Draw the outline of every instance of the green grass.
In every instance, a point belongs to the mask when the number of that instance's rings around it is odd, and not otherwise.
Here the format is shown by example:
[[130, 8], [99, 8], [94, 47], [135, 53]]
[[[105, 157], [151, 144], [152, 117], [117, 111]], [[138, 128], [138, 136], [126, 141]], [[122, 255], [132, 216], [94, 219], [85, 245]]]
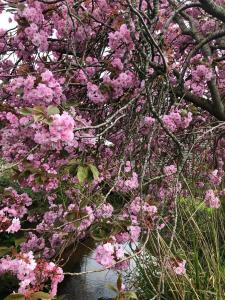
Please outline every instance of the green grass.
[[[217, 209], [208, 209], [196, 200], [188, 199], [180, 199], [177, 206], [178, 210], [178, 214], [176, 232], [171, 246], [171, 237], [173, 230], [173, 225], [170, 225], [157, 233], [152, 233], [145, 251], [136, 261], [136, 270], [135, 275], [129, 276], [129, 280], [133, 283], [133, 287], [138, 291], [139, 299], [148, 300], [153, 299], [178, 300], [225, 300], [225, 212], [224, 207]], [[185, 275], [176, 275], [170, 272], [165, 266], [165, 261], [167, 257], [174, 258], [185, 259], [187, 262], [186, 267], [187, 271]]]

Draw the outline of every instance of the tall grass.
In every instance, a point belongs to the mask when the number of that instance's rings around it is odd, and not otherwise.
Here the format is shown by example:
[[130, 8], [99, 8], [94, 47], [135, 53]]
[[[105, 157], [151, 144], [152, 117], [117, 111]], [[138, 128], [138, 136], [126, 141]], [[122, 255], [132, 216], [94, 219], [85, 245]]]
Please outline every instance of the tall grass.
[[[178, 214], [176, 231], [172, 245], [171, 242], [171, 237], [173, 230], [173, 226], [169, 224], [166, 228], [151, 236], [145, 252], [136, 261], [136, 270], [129, 279], [138, 292], [139, 298], [144, 300], [157, 299], [173, 300], [177, 299], [186, 300], [225, 300], [225, 212], [224, 207], [217, 209], [209, 209], [195, 199], [179, 199], [177, 204]], [[169, 259], [183, 259], [187, 261], [186, 266], [186, 274], [182, 275], [177, 275], [166, 267], [166, 261]]]

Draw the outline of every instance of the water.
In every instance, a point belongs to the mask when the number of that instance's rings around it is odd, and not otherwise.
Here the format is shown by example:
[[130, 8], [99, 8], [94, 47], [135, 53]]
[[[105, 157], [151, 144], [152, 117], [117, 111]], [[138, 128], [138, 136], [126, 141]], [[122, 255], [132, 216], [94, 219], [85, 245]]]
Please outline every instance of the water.
[[[107, 270], [102, 272], [98, 272], [77, 276], [68, 276], [60, 287], [59, 292], [60, 295], [65, 295], [65, 300], [97, 300], [101, 298], [108, 299], [115, 297], [115, 293], [106, 287], [107, 283], [111, 284], [116, 285], [117, 277], [117, 273], [111, 270]], [[102, 266], [95, 262], [93, 255], [93, 253], [88, 254], [90, 255], [85, 255], [80, 262], [73, 267], [73, 272], [83, 272], [89, 270], [95, 270], [102, 269]]]
[[[118, 275], [116, 271], [110, 270], [104, 270], [106, 271], [84, 274], [86, 275], [74, 276], [67, 276], [62, 283], [59, 288], [59, 295], [65, 295], [65, 300], [87, 300], [110, 299], [115, 298], [116, 294], [111, 290], [107, 287], [107, 283], [116, 286]], [[93, 245], [87, 244], [80, 247], [75, 253], [74, 257], [71, 257], [69, 264], [65, 266], [65, 272], [83, 272], [91, 270], [98, 270], [104, 268], [96, 262], [94, 258], [94, 251], [89, 249], [94, 249]], [[130, 268], [129, 273], [135, 266], [133, 259], [130, 263]], [[131, 249], [127, 246], [126, 249], [128, 251]], [[126, 276], [126, 273], [122, 274]]]
[[[59, 295], [65, 295], [64, 300], [97, 300], [100, 298], [109, 299], [115, 297], [115, 293], [106, 287], [107, 282], [115, 285], [117, 280], [117, 272], [111, 271], [107, 271], [77, 276], [66, 276], [63, 282], [59, 287], [58, 292]], [[94, 259], [94, 254], [93, 250], [90, 250], [90, 243], [87, 245], [82, 245], [78, 247], [78, 248], [70, 258], [68, 262], [65, 267], [65, 272], [83, 272], [89, 270], [95, 270], [102, 269], [102, 266], [97, 263]], [[4, 299], [8, 295], [12, 292], [17, 289], [15, 283], [8, 281], [4, 283], [3, 282], [4, 288], [0, 282], [0, 300]], [[67, 250], [66, 257], [69, 257], [71, 248]]]
[[[111, 290], [107, 287], [107, 283], [116, 286], [116, 283], [118, 276], [117, 272], [112, 270], [106, 270], [102, 272], [90, 273], [82, 275], [76, 276], [66, 276], [63, 282], [59, 286], [58, 295], [65, 295], [64, 300], [97, 300], [102, 299], [107, 300], [115, 298], [116, 294]], [[64, 255], [64, 260], [68, 259], [68, 261], [63, 268], [65, 272], [73, 272], [78, 273], [87, 271], [92, 270], [98, 270], [104, 268], [96, 262], [94, 258], [94, 252], [95, 246], [92, 240], [87, 240], [84, 244], [80, 244], [77, 250], [73, 252], [73, 246], [67, 248], [66, 252]], [[1, 290], [2, 287], [0, 283], [0, 299], [5, 299], [3, 298], [12, 292], [12, 288], [15, 289], [9, 281], [7, 284], [7, 287], [5, 283], [4, 294]], [[131, 261], [131, 271], [134, 266], [134, 261]], [[127, 246], [126, 249], [128, 251], [131, 249]], [[123, 275], [126, 275], [125, 271]]]

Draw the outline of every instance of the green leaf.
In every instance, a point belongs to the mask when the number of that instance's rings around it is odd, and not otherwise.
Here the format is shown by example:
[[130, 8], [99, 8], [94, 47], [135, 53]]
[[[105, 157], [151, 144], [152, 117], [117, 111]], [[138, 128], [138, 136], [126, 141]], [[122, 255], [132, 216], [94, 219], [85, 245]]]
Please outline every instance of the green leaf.
[[108, 284], [107, 282], [106, 287], [111, 290], [117, 294], [118, 294], [118, 291], [115, 286], [109, 283]]
[[5, 300], [25, 300], [25, 298], [22, 294], [14, 293], [9, 295], [5, 298], [3, 299]]
[[88, 177], [88, 167], [86, 166], [78, 166], [77, 173], [77, 177], [79, 181], [80, 184], [83, 184], [84, 182]]
[[97, 167], [92, 164], [88, 164], [89, 168], [90, 169], [94, 179], [98, 179], [99, 175], [99, 171], [98, 171]]
[[121, 291], [122, 285], [122, 277], [120, 273], [117, 280], [117, 288], [120, 292]]
[[32, 108], [24, 107], [20, 109], [19, 108], [19, 113], [25, 116], [31, 115], [32, 113]]
[[36, 174], [34, 175], [35, 181], [35, 182], [39, 184], [43, 184], [47, 182], [46, 181], [48, 180], [48, 177], [46, 175], [42, 174]]
[[33, 117], [35, 122], [41, 121], [45, 120], [47, 116], [46, 113], [45, 108], [41, 106], [35, 106], [33, 109]]
[[212, 208], [207, 207], [206, 210], [208, 214], [213, 214], [215, 210], [216, 209]]
[[23, 235], [22, 237], [16, 238], [15, 241], [16, 242], [14, 242], [16, 247], [25, 242], [26, 240], [26, 239]]
[[16, 92], [18, 95], [22, 95], [24, 91], [24, 90], [21, 86], [20, 88], [16, 88]]
[[77, 165], [79, 162], [79, 160], [75, 158], [70, 160], [69, 160], [67, 164], [68, 165]]
[[180, 113], [182, 117], [186, 117], [188, 115], [188, 111], [186, 109], [182, 109]]
[[35, 114], [33, 117], [35, 122], [41, 121], [44, 120], [44, 116], [40, 114]]
[[66, 220], [69, 222], [71, 222], [75, 220], [76, 220], [76, 216], [74, 212], [69, 212], [66, 216]]
[[10, 248], [9, 247], [1, 246], [0, 249], [0, 257], [1, 257], [9, 253], [10, 252]]
[[45, 112], [45, 111], [44, 107], [40, 106], [35, 106], [33, 109], [33, 113], [36, 114], [44, 114]]
[[112, 225], [113, 224], [100, 222], [98, 223], [94, 223], [96, 224], [91, 225], [90, 231], [90, 235], [93, 239], [97, 241], [101, 241], [108, 240], [109, 238], [112, 234], [114, 229]]
[[76, 165], [72, 165], [70, 166], [66, 167], [65, 166], [64, 171], [67, 171], [68, 170], [70, 175], [75, 176], [77, 175], [77, 170], [78, 166]]
[[44, 299], [49, 300], [53, 298], [47, 293], [43, 292], [39, 291], [41, 292], [36, 292], [31, 295], [33, 299], [38, 299], [36, 300], [40, 299]]
[[51, 106], [53, 105], [49, 106], [48, 105], [47, 111], [48, 115], [50, 115], [59, 114], [60, 112], [57, 106]]
[[68, 164], [62, 166], [61, 168], [62, 174], [66, 174], [68, 173], [73, 176], [76, 176], [77, 175], [78, 161], [77, 159], [73, 159], [71, 160], [67, 163]]
[[51, 125], [53, 121], [54, 120], [50, 117], [49, 117], [43, 120], [43, 122], [44, 124]]
[[129, 299], [138, 299], [136, 293], [133, 291], [127, 291], [123, 293], [124, 296]]

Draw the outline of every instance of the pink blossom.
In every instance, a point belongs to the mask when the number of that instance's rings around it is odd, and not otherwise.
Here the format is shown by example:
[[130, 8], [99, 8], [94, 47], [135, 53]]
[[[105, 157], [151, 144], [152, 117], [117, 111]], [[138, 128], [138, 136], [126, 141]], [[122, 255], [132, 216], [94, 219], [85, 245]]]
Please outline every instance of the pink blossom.
[[105, 244], [101, 245], [99, 245], [96, 249], [96, 254], [95, 258], [98, 263], [102, 264], [102, 265], [107, 267], [113, 264], [114, 260], [113, 259], [114, 248], [112, 244], [108, 243]]
[[51, 125], [49, 126], [50, 136], [51, 141], [56, 142], [60, 141], [69, 143], [73, 141], [74, 135], [73, 131], [74, 129], [75, 123], [73, 119], [67, 112], [63, 112], [63, 114], [62, 115], [56, 114], [53, 117], [53, 121]]
[[119, 30], [113, 33], [109, 33], [109, 47], [113, 50], [118, 50], [120, 45], [123, 43], [125, 43], [128, 47], [129, 50], [133, 50], [134, 47], [133, 42], [131, 38], [130, 31], [127, 26], [126, 24], [122, 24]]
[[155, 119], [151, 117], [145, 117], [144, 120], [144, 125], [147, 126], [151, 127], [154, 123], [155, 121]]
[[99, 245], [96, 249], [96, 255], [95, 257], [96, 261], [106, 267], [109, 267], [110, 265], [114, 265], [114, 267], [119, 269], [129, 266], [126, 264], [122, 265], [121, 266], [119, 262], [118, 264], [115, 263], [123, 259], [125, 254], [124, 250], [121, 244], [116, 243], [112, 243], [114, 244], [108, 242], [102, 245]]
[[188, 128], [192, 120], [192, 113], [190, 112], [185, 113], [181, 110], [173, 110], [168, 114], [163, 116], [162, 120], [166, 127], [173, 132], [174, 132], [178, 130]]
[[186, 267], [185, 269], [186, 261], [187, 260], [184, 260], [179, 262], [176, 264], [178, 265], [173, 267], [174, 272], [178, 275], [184, 275], [186, 272]]
[[124, 169], [125, 172], [128, 173], [130, 172], [132, 168], [131, 163], [130, 161], [126, 161]]
[[111, 63], [113, 67], [118, 69], [118, 70], [122, 71], [124, 66], [123, 65], [123, 64], [120, 58], [114, 58]]
[[209, 176], [210, 181], [215, 185], [216, 185], [216, 186], [220, 184], [222, 180], [222, 176], [220, 174], [219, 170], [216, 169], [210, 173]]
[[106, 98], [102, 93], [97, 85], [93, 84], [89, 82], [87, 84], [87, 95], [90, 100], [94, 103], [96, 104], [100, 104], [106, 102], [107, 99]]
[[131, 241], [135, 242], [136, 241], [137, 241], [139, 237], [141, 232], [141, 228], [138, 226], [129, 226], [128, 229], [130, 233]]
[[205, 199], [204, 199], [206, 206], [210, 207], [211, 208], [219, 208], [220, 206], [220, 201], [218, 197], [217, 197], [212, 189], [208, 190], [207, 190], [205, 195]]
[[204, 65], [198, 65], [194, 71], [192, 72], [193, 80], [198, 82], [202, 80], [210, 81], [209, 80], [211, 79], [212, 75], [212, 71]]
[[169, 176], [176, 173], [177, 172], [177, 168], [176, 165], [168, 165], [170, 166], [165, 166], [163, 170], [165, 175], [168, 176]]
[[113, 210], [114, 210], [112, 205], [108, 203], [104, 203], [106, 204], [101, 205], [100, 208], [98, 208], [95, 214], [96, 217], [99, 218], [110, 218], [112, 216]]
[[6, 231], [9, 233], [14, 233], [20, 230], [21, 226], [20, 221], [18, 218], [13, 218], [12, 223], [8, 228]]

